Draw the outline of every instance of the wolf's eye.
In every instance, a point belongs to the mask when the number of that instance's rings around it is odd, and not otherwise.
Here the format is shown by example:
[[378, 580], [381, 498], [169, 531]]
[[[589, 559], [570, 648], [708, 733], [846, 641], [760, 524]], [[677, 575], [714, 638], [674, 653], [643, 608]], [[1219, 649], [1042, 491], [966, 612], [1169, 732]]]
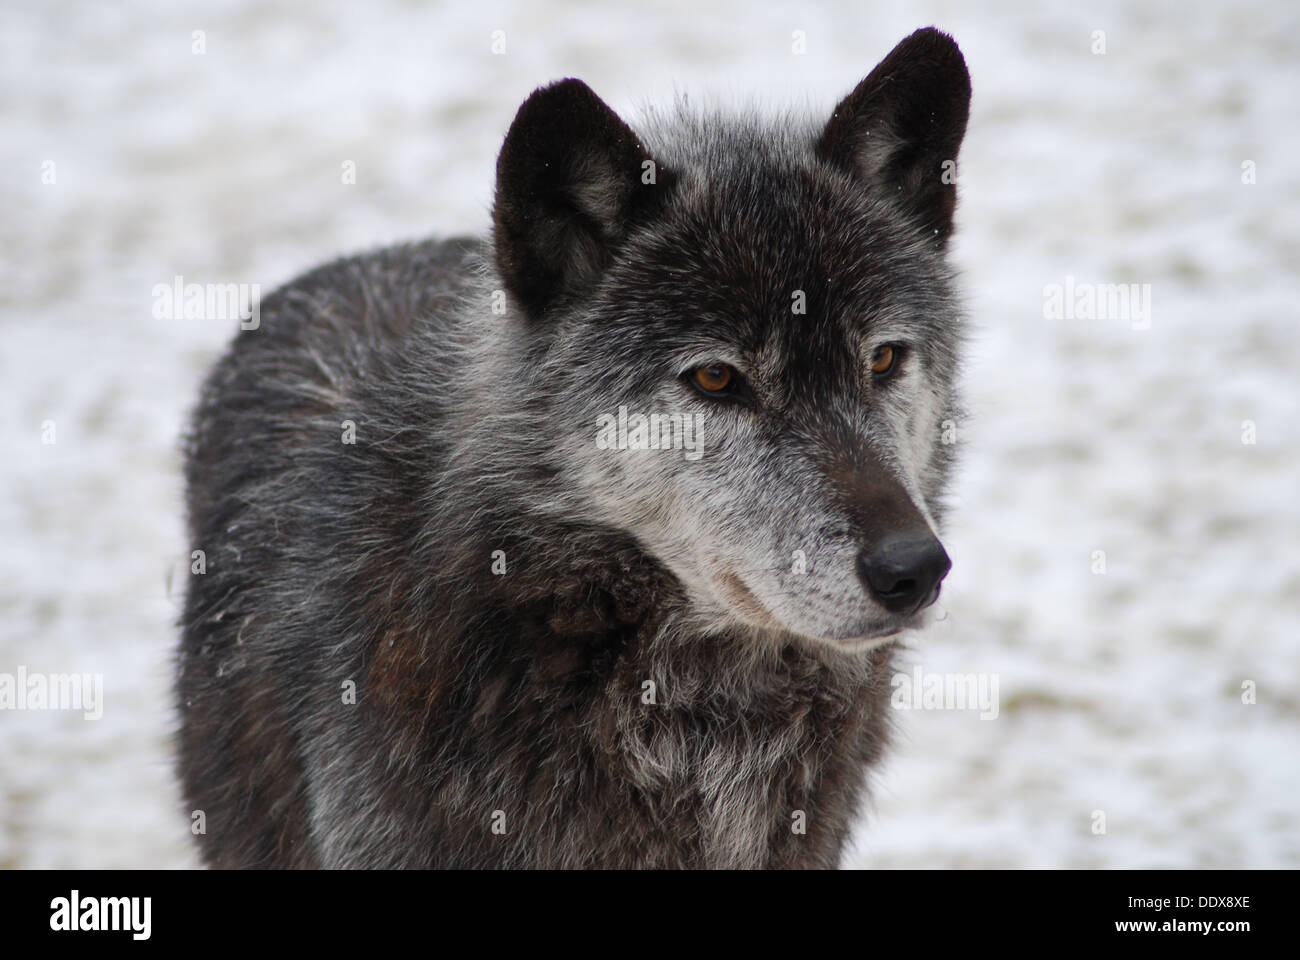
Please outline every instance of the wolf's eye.
[[900, 354], [901, 350], [893, 345], [887, 344], [876, 348], [872, 356], [871, 371], [878, 376], [887, 376], [893, 372]]
[[724, 364], [715, 364], [697, 368], [691, 372], [691, 377], [697, 387], [708, 393], [722, 393], [732, 384], [734, 376], [734, 369]]

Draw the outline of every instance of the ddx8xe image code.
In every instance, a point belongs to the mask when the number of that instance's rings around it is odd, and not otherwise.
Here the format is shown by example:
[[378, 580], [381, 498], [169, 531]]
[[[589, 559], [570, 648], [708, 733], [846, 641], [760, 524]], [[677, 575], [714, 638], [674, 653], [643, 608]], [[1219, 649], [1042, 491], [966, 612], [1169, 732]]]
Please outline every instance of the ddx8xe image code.
[[1185, 908], [1190, 907], [1218, 909], [1231, 908], [1248, 909], [1250, 905], [1250, 896], [1236, 896], [1220, 897], [1208, 896], [1192, 897], [1181, 896], [1170, 898], [1129, 898], [1129, 907], [1137, 909], [1153, 909], [1157, 911], [1168, 907]]

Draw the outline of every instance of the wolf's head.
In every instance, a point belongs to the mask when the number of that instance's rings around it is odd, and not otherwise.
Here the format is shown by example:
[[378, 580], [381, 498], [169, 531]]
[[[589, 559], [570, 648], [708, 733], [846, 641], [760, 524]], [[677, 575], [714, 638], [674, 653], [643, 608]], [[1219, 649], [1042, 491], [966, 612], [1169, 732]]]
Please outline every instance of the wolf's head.
[[537, 91], [520, 108], [499, 155], [493, 252], [513, 305], [512, 336], [523, 338], [520, 395], [548, 425], [551, 466], [570, 495], [558, 508], [628, 532], [680, 579], [698, 612], [715, 624], [787, 632], [845, 649], [862, 649], [906, 629], [935, 600], [950, 562], [934, 531], [955, 416], [951, 392], [960, 327], [944, 256], [955, 207], [955, 162], [967, 121], [971, 85], [962, 55], [948, 35], [924, 28], [901, 42], [826, 118], [769, 120], [676, 113], [635, 133], [582, 82], [568, 79]]

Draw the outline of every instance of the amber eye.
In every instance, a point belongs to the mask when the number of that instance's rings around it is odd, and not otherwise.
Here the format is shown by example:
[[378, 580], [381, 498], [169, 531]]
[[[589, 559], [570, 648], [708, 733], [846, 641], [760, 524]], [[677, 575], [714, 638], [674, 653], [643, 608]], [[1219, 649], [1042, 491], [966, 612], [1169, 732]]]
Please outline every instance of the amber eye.
[[898, 351], [891, 345], [883, 345], [875, 349], [872, 358], [871, 369], [874, 374], [883, 375], [890, 373], [895, 364]]
[[724, 391], [731, 383], [733, 378], [733, 369], [729, 366], [721, 364], [698, 367], [692, 373], [693, 381], [703, 390], [710, 393], [716, 393]]

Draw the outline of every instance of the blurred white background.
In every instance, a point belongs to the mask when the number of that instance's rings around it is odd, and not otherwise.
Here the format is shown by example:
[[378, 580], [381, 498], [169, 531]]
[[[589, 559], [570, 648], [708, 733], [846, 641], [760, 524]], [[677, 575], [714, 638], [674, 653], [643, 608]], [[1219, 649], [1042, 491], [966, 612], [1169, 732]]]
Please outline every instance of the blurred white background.
[[[487, 229], [495, 154], [516, 108], [536, 85], [576, 74], [627, 117], [682, 90], [719, 100], [830, 109], [903, 35], [931, 22], [956, 36], [973, 75], [973, 114], [962, 155], [956, 259], [965, 277], [973, 336], [966, 381], [972, 414], [946, 542], [955, 564], [942, 598], [945, 620], [910, 646], [906, 662], [937, 672], [997, 674], [1002, 705], [996, 721], [959, 711], [906, 712], [849, 866], [1300, 866], [1300, 162], [1300, 9], [1290, 2], [1020, 3], [478, 2], [470, 3], [46, 2], [0, 9], [0, 668], [104, 673], [104, 718], [65, 712], [0, 712], [0, 867], [145, 867], [195, 864], [169, 761], [170, 669], [184, 553], [177, 438], [204, 371], [236, 329], [230, 322], [153, 319], [152, 287], [173, 281], [260, 283], [265, 293], [321, 260], [402, 239]], [[1150, 329], [1120, 319], [1044, 320], [1044, 286], [1077, 281], [1151, 285]], [[1257, 684], [1257, 704], [1242, 704], [1242, 682]], [[44, 421], [56, 422], [57, 443], [41, 444]], [[792, 55], [793, 32], [804, 31], [807, 54]], [[356, 185], [340, 182], [344, 162], [355, 162]], [[490, 50], [495, 30], [505, 31], [505, 55]], [[1105, 811], [1106, 834], [1093, 834], [1094, 811]], [[1243, 421], [1254, 422], [1257, 443], [1243, 444]]]

